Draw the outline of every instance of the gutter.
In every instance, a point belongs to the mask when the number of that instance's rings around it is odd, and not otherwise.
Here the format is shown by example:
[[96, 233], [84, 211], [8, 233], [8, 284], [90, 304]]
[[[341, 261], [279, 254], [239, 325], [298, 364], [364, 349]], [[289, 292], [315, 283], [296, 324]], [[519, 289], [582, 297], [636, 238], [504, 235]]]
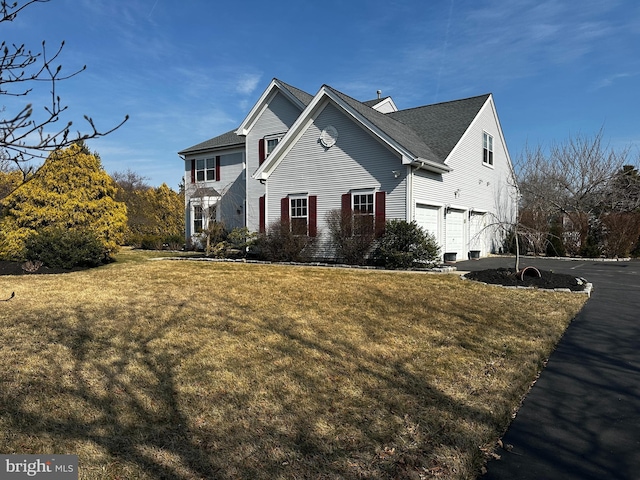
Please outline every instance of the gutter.
[[437, 173], [447, 173], [452, 171], [452, 169], [446, 165], [429, 160], [418, 157], [414, 160], [409, 163], [418, 169], [425, 169], [425, 170]]

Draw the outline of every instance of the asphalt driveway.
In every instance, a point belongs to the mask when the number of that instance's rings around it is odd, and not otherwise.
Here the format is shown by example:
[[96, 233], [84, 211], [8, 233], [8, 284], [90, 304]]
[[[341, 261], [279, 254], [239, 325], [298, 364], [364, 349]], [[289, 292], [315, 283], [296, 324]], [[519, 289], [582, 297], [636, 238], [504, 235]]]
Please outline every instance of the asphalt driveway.
[[[520, 267], [532, 265], [538, 268], [584, 277], [594, 285], [590, 300], [569, 327], [540, 377], [526, 398], [515, 419], [503, 439], [503, 443], [513, 447], [499, 452], [502, 459], [488, 462], [488, 473], [481, 480], [608, 479], [640, 480], [640, 261], [608, 262], [524, 258]], [[490, 258], [481, 260], [457, 262], [456, 267], [461, 271], [514, 266], [513, 258]]]

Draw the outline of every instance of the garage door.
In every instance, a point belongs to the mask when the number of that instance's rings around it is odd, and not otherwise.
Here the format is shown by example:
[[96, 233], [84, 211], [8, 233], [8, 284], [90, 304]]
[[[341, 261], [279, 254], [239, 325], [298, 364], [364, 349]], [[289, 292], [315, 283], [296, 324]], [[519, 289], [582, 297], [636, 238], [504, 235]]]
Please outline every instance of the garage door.
[[470, 215], [469, 228], [469, 250], [479, 250], [482, 256], [486, 254], [485, 239], [485, 214], [473, 213]]
[[464, 248], [464, 220], [465, 212], [458, 210], [449, 210], [446, 216], [445, 226], [446, 230], [445, 251], [444, 253], [458, 253], [457, 259], [463, 258]]
[[416, 214], [415, 212], [416, 223], [426, 231], [432, 234], [438, 240], [438, 229], [440, 213], [440, 208], [438, 207], [430, 206], [422, 204], [416, 204]]

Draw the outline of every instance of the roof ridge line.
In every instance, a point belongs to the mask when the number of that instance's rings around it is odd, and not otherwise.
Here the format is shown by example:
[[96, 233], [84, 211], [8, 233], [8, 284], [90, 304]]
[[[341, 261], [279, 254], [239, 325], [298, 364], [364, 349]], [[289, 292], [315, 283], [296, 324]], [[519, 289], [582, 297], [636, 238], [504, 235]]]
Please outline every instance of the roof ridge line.
[[484, 93], [486, 94], [477, 95], [465, 98], [451, 100], [439, 102], [412, 107], [404, 109], [399, 109], [398, 112], [390, 112], [390, 114], [418, 109], [427, 107], [431, 107], [439, 105], [443, 105], [449, 103], [453, 103], [471, 100], [483, 97], [488, 97], [492, 95], [492, 93]]

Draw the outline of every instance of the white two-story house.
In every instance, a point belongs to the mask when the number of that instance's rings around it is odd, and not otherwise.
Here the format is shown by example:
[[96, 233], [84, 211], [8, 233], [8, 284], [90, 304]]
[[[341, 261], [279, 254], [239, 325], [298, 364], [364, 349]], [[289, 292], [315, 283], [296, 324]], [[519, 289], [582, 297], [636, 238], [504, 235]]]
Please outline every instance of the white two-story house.
[[[509, 222], [516, 217], [517, 194], [512, 165], [491, 94], [402, 110], [389, 97], [360, 102], [324, 84], [313, 96], [274, 78], [238, 128], [179, 152], [185, 163], [187, 242], [211, 221], [223, 222], [228, 229], [247, 226], [251, 231], [263, 232], [274, 222], [285, 218], [296, 231], [316, 238], [321, 246], [327, 235], [326, 216], [333, 210], [347, 211], [369, 216], [380, 234], [387, 219], [414, 221], [434, 235], [448, 259], [464, 259], [472, 252], [481, 256], [499, 250], [503, 235], [492, 224]], [[319, 248], [323, 256], [331, 256], [330, 250]]]

